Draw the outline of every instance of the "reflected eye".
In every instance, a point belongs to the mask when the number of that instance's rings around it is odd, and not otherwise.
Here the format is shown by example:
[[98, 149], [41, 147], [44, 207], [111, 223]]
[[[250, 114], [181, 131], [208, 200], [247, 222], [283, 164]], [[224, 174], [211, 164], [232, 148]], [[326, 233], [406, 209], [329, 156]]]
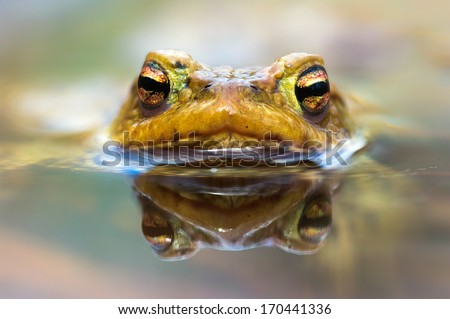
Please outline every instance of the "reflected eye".
[[306, 201], [298, 226], [298, 230], [301, 238], [310, 242], [319, 242], [323, 240], [331, 229], [332, 212], [331, 199], [330, 195], [325, 193], [313, 193]]
[[144, 214], [142, 221], [142, 230], [147, 240], [155, 250], [159, 251], [163, 251], [169, 248], [172, 243], [174, 239], [174, 231], [170, 223], [162, 216], [156, 213], [150, 213], [148, 214]]
[[330, 96], [330, 87], [327, 74], [324, 68], [318, 65], [314, 65], [302, 72], [298, 78], [295, 87], [295, 95], [303, 111], [307, 114], [313, 116], [324, 113], [323, 112], [327, 109]]
[[165, 101], [168, 96], [170, 89], [170, 83], [168, 77], [164, 72], [159, 65], [153, 62], [148, 62], [142, 67], [140, 75], [138, 79], [138, 94], [141, 105], [144, 109], [152, 110], [158, 107]]

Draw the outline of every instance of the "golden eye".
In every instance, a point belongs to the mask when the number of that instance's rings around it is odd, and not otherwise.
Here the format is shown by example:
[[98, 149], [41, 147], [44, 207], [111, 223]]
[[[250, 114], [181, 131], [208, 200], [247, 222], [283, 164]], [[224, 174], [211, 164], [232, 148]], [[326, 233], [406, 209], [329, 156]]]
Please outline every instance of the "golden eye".
[[331, 229], [332, 215], [332, 210], [331, 197], [328, 193], [312, 193], [305, 201], [305, 205], [298, 225], [298, 230], [301, 238], [310, 242], [320, 242], [325, 238]]
[[174, 231], [169, 221], [159, 214], [155, 213], [148, 213], [143, 215], [142, 224], [142, 230], [144, 235], [149, 243], [151, 244], [152, 248], [158, 251], [163, 251], [168, 249], [174, 240]]
[[302, 72], [299, 76], [295, 86], [295, 95], [303, 111], [308, 115], [312, 116], [322, 114], [328, 107], [330, 96], [330, 87], [327, 74], [324, 68], [318, 65], [314, 65]]
[[167, 98], [170, 91], [170, 83], [168, 77], [159, 65], [153, 62], [146, 62], [142, 68], [138, 80], [138, 94], [141, 105], [144, 109], [152, 110], [160, 106]]

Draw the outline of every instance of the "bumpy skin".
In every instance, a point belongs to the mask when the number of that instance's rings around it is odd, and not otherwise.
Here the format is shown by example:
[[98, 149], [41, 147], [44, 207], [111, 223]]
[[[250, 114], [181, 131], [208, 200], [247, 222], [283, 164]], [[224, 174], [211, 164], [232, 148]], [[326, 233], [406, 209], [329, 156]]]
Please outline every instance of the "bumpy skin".
[[[165, 102], [159, 108], [149, 111], [140, 107], [136, 80], [129, 96], [111, 127], [112, 139], [120, 141], [126, 148], [131, 141], [137, 141], [146, 144], [149, 140], [156, 146], [172, 141], [179, 145], [189, 145], [188, 137], [195, 131], [195, 140], [220, 142], [224, 148], [239, 146], [250, 141], [262, 141], [270, 132], [271, 140], [276, 142], [290, 141], [294, 149], [303, 149], [309, 140], [325, 144], [327, 132], [331, 133], [332, 144], [352, 136], [353, 127], [342, 99], [332, 84], [328, 111], [318, 120], [312, 118], [302, 110], [295, 95], [295, 84], [300, 74], [309, 67], [316, 65], [323, 66], [323, 61], [320, 56], [301, 53], [293, 53], [279, 59], [270, 66], [260, 69], [233, 69], [229, 67], [212, 68], [199, 64], [184, 52], [171, 50], [149, 52], [145, 62], [155, 62], [165, 70], [170, 82], [170, 92]], [[123, 140], [124, 131], [129, 133], [129, 139]]]

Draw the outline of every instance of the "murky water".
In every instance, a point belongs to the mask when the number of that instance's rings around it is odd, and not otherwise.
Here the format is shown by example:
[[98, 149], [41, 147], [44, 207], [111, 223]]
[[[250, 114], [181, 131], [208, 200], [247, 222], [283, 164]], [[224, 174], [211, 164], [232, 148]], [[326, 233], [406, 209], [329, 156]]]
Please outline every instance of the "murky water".
[[[374, 7], [352, 1], [305, 6], [292, 1], [266, 3], [262, 9], [253, 5], [193, 2], [189, 8], [180, 8], [178, 3], [158, 4], [108, 2], [108, 6], [83, 3], [64, 5], [49, 0], [45, 8], [30, 0], [29, 11], [5, 4], [0, 35], [1, 80], [0, 155], [0, 297], [9, 297], [431, 297], [450, 297], [450, 198], [450, 152], [448, 86], [450, 82], [448, 37], [450, 25], [444, 15], [445, 1], [431, 7], [425, 3], [409, 4], [382, 3]], [[335, 173], [279, 171], [275, 173], [246, 170], [232, 176], [206, 170], [197, 176], [155, 170], [145, 177], [86, 167], [81, 131], [107, 123], [125, 96], [130, 82], [148, 50], [171, 47], [183, 49], [204, 63], [239, 66], [270, 63], [274, 58], [296, 50], [323, 54], [331, 77], [342, 90], [357, 94], [374, 103], [381, 116], [361, 118], [374, 132], [373, 144], [348, 169]], [[157, 255], [167, 258], [191, 258], [174, 262], [162, 261]], [[164, 255], [167, 243], [177, 248]], [[51, 133], [65, 128], [65, 137]]]

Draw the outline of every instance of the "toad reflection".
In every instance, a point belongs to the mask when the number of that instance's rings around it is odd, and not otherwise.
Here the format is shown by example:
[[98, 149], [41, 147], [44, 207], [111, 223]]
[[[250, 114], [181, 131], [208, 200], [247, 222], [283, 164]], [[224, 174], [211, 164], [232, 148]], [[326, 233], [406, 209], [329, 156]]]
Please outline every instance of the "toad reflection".
[[211, 248], [223, 250], [240, 250], [263, 246], [275, 246], [294, 254], [312, 254], [320, 249], [331, 228], [332, 214], [332, 194], [338, 186], [337, 182], [314, 173], [285, 171], [276, 175], [267, 175], [244, 170], [237, 173], [213, 174], [208, 170], [186, 170], [181, 174], [172, 174], [169, 170], [159, 169], [137, 176], [134, 181], [135, 192], [142, 209], [142, 231], [156, 254], [161, 258], [167, 260], [176, 260], [189, 258], [202, 248]]

